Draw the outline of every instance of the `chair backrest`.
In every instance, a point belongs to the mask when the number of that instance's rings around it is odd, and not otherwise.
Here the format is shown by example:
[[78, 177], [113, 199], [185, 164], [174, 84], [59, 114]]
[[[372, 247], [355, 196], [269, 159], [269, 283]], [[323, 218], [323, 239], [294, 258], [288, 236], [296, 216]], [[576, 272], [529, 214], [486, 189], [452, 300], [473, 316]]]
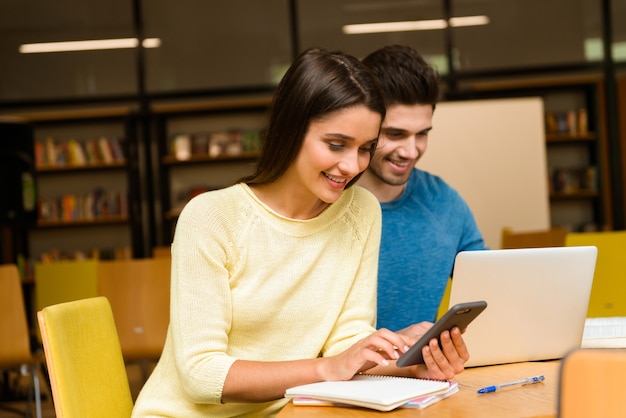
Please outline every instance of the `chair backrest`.
[[567, 233], [566, 240], [566, 246], [576, 246], [593, 245], [598, 248], [598, 254], [588, 310], [588, 317], [626, 316], [626, 259], [625, 255], [626, 245], [626, 231], [604, 231], [600, 232]]
[[98, 266], [98, 295], [107, 297], [110, 303], [115, 320], [123, 355], [125, 360], [155, 360], [160, 357], [165, 340], [169, 323], [170, 272], [171, 258], [161, 257], [129, 260], [101, 261]]
[[524, 248], [557, 247], [565, 246], [565, 239], [567, 232], [567, 228], [558, 227], [543, 230], [521, 231], [514, 231], [510, 228], [503, 228], [501, 236], [501, 249]]
[[47, 306], [37, 313], [50, 380], [54, 405], [57, 418], [91, 418], [130, 417], [133, 406], [131, 391], [110, 305], [106, 297], [96, 297]]
[[33, 361], [33, 357], [30, 350], [30, 346], [29, 331], [25, 307], [21, 281], [18, 269], [15, 264], [0, 265], [0, 367], [7, 367], [14, 366], [24, 363], [29, 363]]
[[35, 264], [35, 282], [36, 310], [38, 311], [47, 306], [58, 304], [75, 300], [85, 299], [97, 296], [97, 272], [98, 260], [92, 259], [86, 260], [67, 260], [51, 262], [41, 262]]
[[171, 247], [169, 246], [157, 246], [152, 248], [152, 257], [156, 258], [163, 257], [171, 257]]
[[626, 416], [626, 363], [626, 350], [606, 349], [578, 349], [568, 354], [562, 361], [559, 384], [558, 405], [558, 418], [587, 418], [591, 417], [614, 418]]

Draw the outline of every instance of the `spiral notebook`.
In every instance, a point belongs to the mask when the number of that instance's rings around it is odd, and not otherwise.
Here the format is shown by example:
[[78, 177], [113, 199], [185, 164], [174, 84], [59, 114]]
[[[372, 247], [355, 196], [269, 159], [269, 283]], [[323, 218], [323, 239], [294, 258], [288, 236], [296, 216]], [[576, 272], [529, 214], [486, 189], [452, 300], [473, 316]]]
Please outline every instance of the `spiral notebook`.
[[429, 395], [442, 394], [448, 391], [451, 385], [449, 381], [443, 381], [420, 379], [405, 377], [370, 375], [358, 375], [348, 381], [340, 381], [320, 382], [293, 387], [288, 389], [285, 394], [285, 398], [306, 398], [313, 400], [332, 402], [338, 404], [363, 407], [383, 411], [389, 411], [402, 406], [416, 398]]
[[[450, 386], [445, 392], [441, 392], [420, 396], [413, 398], [399, 408], [404, 408], [423, 409], [440, 401], [449, 397], [454, 394], [459, 392], [458, 381], [450, 381]], [[345, 407], [351, 407], [352, 405], [343, 404], [341, 403], [299, 396], [298, 397], [294, 397], [292, 401], [294, 405], [307, 406], [322, 406]]]

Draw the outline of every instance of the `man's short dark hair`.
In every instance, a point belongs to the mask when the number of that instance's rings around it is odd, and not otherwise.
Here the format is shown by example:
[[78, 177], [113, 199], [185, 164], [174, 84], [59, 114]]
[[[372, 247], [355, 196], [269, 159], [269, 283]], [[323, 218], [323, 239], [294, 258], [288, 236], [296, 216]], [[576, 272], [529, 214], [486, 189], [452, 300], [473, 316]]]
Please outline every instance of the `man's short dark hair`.
[[439, 75], [435, 68], [429, 64], [425, 60], [414, 48], [404, 45], [391, 45], [379, 49], [371, 53], [362, 60], [378, 78], [382, 87], [386, 106], [397, 104], [430, 104], [434, 109], [439, 97]]

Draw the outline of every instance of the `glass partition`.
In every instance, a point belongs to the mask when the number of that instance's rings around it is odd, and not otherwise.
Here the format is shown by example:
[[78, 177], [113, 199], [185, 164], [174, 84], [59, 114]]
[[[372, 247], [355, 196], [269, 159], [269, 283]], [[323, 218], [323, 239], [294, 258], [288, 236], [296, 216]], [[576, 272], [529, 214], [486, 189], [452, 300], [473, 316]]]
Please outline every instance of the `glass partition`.
[[443, 74], [448, 73], [448, 67], [445, 46], [443, 1], [439, 0], [415, 0], [397, 1], [375, 0], [296, 0], [299, 46], [300, 50], [316, 46], [328, 49], [340, 49], [361, 58], [377, 48], [391, 44], [406, 44], [414, 47]]
[[612, 51], [614, 61], [623, 63], [626, 62], [626, 25], [623, 24], [626, 20], [626, 0], [611, 0], [611, 7], [612, 31], [613, 42]]
[[146, 89], [150, 94], [203, 89], [222, 89], [265, 86], [276, 84], [291, 61], [291, 40], [287, 0], [236, 0], [181, 0], [166, 2], [148, 0], [141, 3], [144, 14], [145, 37], [160, 39], [160, 47], [146, 49]]
[[[1, 0], [0, 8], [0, 100], [29, 100], [96, 97], [111, 95], [136, 94], [137, 87], [136, 54], [133, 46], [134, 36], [132, 13], [132, 2], [125, 0], [109, 0], [102, 2], [89, 2], [78, 0], [37, 1]], [[68, 45], [58, 42], [105, 40], [124, 40], [123, 49], [79, 50], [86, 45], [80, 42]], [[57, 52], [36, 52], [54, 49], [61, 50]]]
[[600, 1], [595, 0], [483, 0], [474, 2], [453, 1], [453, 16], [485, 16], [488, 20], [487, 24], [479, 26], [461, 26], [452, 28], [455, 62], [456, 68], [461, 71], [476, 71], [575, 64], [602, 60], [601, 38], [602, 34]]
[[[571, 65], [599, 62], [603, 59], [601, 0], [449, 0], [451, 21], [446, 20], [445, 0], [184, 0], [168, 2], [139, 1], [145, 36], [145, 86], [148, 93], [183, 93], [196, 91], [273, 87], [293, 58], [293, 51], [315, 46], [344, 50], [361, 58], [371, 51], [384, 45], [402, 43], [414, 46], [445, 75], [449, 72], [446, 33], [451, 35], [453, 65], [460, 73]], [[69, 0], [50, 2], [26, 0], [0, 0], [0, 101], [88, 98], [138, 94], [137, 43], [132, 0], [111, 0], [104, 2]], [[95, 49], [78, 51], [26, 53], [25, 47], [41, 43], [113, 39], [131, 42], [120, 49]], [[617, 62], [626, 62], [626, 0], [610, 0], [613, 35], [612, 55]], [[295, 7], [295, 22], [291, 22], [291, 5]]]

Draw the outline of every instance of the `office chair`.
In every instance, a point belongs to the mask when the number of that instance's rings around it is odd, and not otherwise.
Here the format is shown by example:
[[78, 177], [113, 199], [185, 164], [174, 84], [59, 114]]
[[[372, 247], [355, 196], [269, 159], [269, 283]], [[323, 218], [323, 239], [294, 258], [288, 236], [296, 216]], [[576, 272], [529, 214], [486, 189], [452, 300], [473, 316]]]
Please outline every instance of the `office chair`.
[[566, 240], [566, 246], [579, 246], [590, 245], [598, 247], [598, 253], [592, 287], [589, 302], [588, 317], [599, 317], [626, 316], [626, 260], [623, 255], [626, 247], [626, 231], [603, 231], [601, 232], [591, 232], [567, 233]]
[[27, 399], [27, 408], [24, 412], [27, 417], [31, 416], [33, 397], [35, 402], [36, 417], [41, 418], [41, 401], [39, 375], [39, 362], [32, 353], [30, 347], [30, 336], [20, 276], [16, 265], [12, 264], [0, 265], [0, 370], [7, 371], [17, 371], [23, 375], [28, 374], [32, 377], [32, 387]]
[[561, 364], [558, 398], [558, 418], [588, 418], [593, 417], [614, 418], [626, 416], [626, 382], [624, 378], [626, 371], [626, 350], [619, 349], [577, 349], [566, 355]]
[[119, 418], [130, 417], [133, 406], [131, 391], [110, 304], [106, 298], [101, 296], [53, 305], [44, 308], [37, 313], [50, 379], [54, 406], [57, 418]]

